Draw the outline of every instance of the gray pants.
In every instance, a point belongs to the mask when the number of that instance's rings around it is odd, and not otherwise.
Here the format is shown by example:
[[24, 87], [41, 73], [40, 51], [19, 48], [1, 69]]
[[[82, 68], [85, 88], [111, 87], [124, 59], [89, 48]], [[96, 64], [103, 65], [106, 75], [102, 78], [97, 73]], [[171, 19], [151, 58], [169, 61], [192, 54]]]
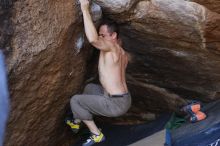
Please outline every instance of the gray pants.
[[74, 95], [71, 99], [70, 103], [74, 118], [76, 119], [85, 120], [91, 120], [93, 119], [93, 115], [99, 115], [109, 117], [116, 117], [121, 115], [127, 112], [131, 105], [131, 97], [129, 93], [125, 94], [121, 97], [112, 97], [106, 93], [100, 85], [94, 84], [87, 84], [82, 95]]

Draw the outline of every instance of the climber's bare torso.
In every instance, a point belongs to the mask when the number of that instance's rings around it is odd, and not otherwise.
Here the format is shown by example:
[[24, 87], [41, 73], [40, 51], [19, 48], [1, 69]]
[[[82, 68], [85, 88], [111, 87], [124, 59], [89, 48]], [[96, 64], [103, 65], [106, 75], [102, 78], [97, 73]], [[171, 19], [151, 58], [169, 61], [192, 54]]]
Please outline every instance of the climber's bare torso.
[[99, 61], [99, 78], [102, 85], [107, 92], [111, 94], [120, 94], [127, 93], [128, 89], [127, 88], [125, 77], [125, 72], [127, 65], [127, 56], [124, 50], [118, 45], [117, 45], [113, 48], [110, 49], [112, 50], [108, 52], [102, 51], [100, 52]]
[[116, 40], [111, 40], [108, 35], [109, 35], [107, 31], [105, 26], [101, 26], [99, 32], [99, 40], [100, 41], [95, 44], [93, 44], [96, 48], [100, 49], [99, 64], [98, 63], [99, 74], [99, 78], [102, 85], [105, 90], [110, 94], [120, 94], [127, 93], [128, 91], [126, 83], [125, 75], [125, 71], [127, 66], [128, 60], [127, 54], [120, 45], [120, 43]]

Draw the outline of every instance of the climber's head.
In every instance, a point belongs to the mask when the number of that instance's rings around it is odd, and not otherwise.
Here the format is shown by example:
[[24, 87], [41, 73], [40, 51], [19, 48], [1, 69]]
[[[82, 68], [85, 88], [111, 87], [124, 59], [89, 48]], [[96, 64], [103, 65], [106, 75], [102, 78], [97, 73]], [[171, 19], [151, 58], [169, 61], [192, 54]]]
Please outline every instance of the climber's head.
[[118, 39], [119, 32], [119, 28], [116, 22], [106, 19], [102, 21], [99, 28], [99, 36], [107, 40], [112, 40], [117, 41]]

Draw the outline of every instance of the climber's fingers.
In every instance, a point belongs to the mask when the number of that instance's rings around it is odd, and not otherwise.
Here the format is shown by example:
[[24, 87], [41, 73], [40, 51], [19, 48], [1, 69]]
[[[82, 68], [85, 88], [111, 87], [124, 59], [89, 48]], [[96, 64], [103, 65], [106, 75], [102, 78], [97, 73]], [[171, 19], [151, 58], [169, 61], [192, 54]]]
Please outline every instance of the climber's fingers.
[[88, 5], [89, 4], [89, 0], [79, 0], [81, 5]]

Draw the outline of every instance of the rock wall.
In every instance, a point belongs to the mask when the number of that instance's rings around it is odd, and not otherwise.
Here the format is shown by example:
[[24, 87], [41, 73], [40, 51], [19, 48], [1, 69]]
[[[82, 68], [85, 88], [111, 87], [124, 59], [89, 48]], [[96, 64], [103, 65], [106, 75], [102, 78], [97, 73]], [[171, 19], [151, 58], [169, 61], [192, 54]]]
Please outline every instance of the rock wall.
[[7, 52], [10, 51], [10, 42], [11, 36], [13, 33], [13, 31], [10, 18], [11, 16], [11, 12], [9, 8], [11, 7], [11, 2], [9, 3], [4, 3], [8, 1], [1, 1], [0, 4], [0, 49], [4, 50], [5, 54], [7, 49]]
[[[65, 128], [63, 121], [66, 111], [69, 105], [69, 98], [74, 94], [80, 91], [84, 84], [86, 74], [90, 75], [92, 67], [88, 67], [89, 63], [94, 56], [91, 56], [93, 51], [87, 43], [83, 33], [82, 17], [79, 10], [79, 6], [76, 1], [52, 0], [16, 0], [9, 9], [0, 9], [0, 47], [4, 48], [7, 59], [7, 64], [9, 77], [11, 101], [11, 112], [6, 135], [5, 146], [31, 146], [40, 145], [63, 146], [72, 144], [75, 138], [71, 134], [69, 129]], [[146, 114], [149, 110], [160, 112], [171, 110], [177, 110], [179, 106], [185, 103], [185, 99], [198, 99], [204, 101], [217, 100], [220, 95], [220, 61], [219, 57], [220, 41], [220, 19], [219, 4], [218, 0], [196, 0], [192, 1], [178, 0], [93, 0], [102, 7], [105, 16], [113, 19], [121, 25], [121, 36], [124, 48], [129, 52], [131, 59], [129, 64], [127, 77], [129, 88], [132, 94], [133, 100], [133, 106], [127, 115], [118, 120], [120, 124], [129, 119], [127, 123], [131, 123], [136, 120], [138, 114], [143, 117], [147, 117]], [[99, 20], [101, 16], [97, 11], [100, 11], [99, 7], [93, 6], [93, 10], [95, 15], [94, 19]]]
[[65, 127], [64, 120], [65, 113], [69, 106], [70, 97], [77, 92], [80, 92], [84, 82], [87, 71], [88, 62], [91, 58], [92, 50], [85, 41], [83, 30], [82, 18], [79, 12], [79, 6], [75, 1], [67, 0], [56, 1], [52, 0], [27, 0], [21, 1], [19, 0], [14, 2], [12, 7], [8, 10], [11, 14], [8, 20], [13, 28], [13, 32], [9, 42], [5, 41], [10, 45], [10, 50], [6, 50], [7, 58], [7, 64], [9, 76], [11, 103], [11, 112], [6, 135], [5, 146], [31, 146], [42, 145], [40, 146], [70, 145], [69, 142], [74, 140], [67, 131]]

